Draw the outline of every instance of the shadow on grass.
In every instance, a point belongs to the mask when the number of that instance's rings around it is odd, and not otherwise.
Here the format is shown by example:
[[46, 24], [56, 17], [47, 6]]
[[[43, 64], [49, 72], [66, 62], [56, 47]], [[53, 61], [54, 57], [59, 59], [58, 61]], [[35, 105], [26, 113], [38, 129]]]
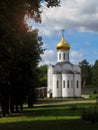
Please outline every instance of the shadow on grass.
[[[33, 117], [32, 116], [34, 117], [41, 116], [47, 116], [45, 117], [50, 116], [81, 116], [82, 107], [83, 109], [84, 105], [82, 104], [69, 104], [65, 105], [61, 105], [47, 106], [35, 107], [30, 109], [26, 108], [24, 111], [24, 115], [27, 116]], [[85, 107], [89, 107], [90, 105], [94, 106], [94, 104], [86, 104]]]
[[55, 106], [47, 107], [49, 106], [45, 107], [47, 106], [43, 107], [36, 107], [31, 109], [31, 110], [27, 108], [27, 109], [24, 110], [24, 115], [27, 116], [35, 117], [39, 116], [37, 117], [41, 116], [39, 117], [44, 116], [80, 116], [80, 113], [81, 109], [80, 109], [75, 106], [73, 106], [69, 108], [62, 106]]
[[41, 120], [31, 121], [25, 121], [27, 122], [23, 121], [19, 122], [7, 123], [0, 124], [0, 130], [97, 130], [98, 128], [98, 124], [96, 123], [97, 124], [92, 124], [84, 121], [80, 119], [76, 119], [72, 120], [73, 119], [67, 120], [60, 120], [56, 119], [54, 120], [46, 120], [48, 121], [44, 120], [45, 121]]
[[[19, 113], [13, 114], [11, 116], [3, 118], [0, 118], [0, 130], [97, 130], [98, 128], [98, 122], [94, 124], [91, 123], [84, 120], [80, 119], [81, 112], [81, 108], [85, 105], [81, 104], [70, 104], [68, 105], [47, 106], [39, 107], [29, 108], [25, 108], [23, 113]], [[86, 104], [85, 107], [88, 107], [92, 104]]]

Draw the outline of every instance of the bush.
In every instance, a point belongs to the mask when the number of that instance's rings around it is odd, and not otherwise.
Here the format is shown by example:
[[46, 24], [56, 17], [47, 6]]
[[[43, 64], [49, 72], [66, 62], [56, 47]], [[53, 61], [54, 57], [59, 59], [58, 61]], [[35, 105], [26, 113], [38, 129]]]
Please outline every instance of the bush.
[[98, 98], [98, 94], [91, 94], [90, 97], [92, 99], [97, 99]]
[[72, 105], [74, 106], [71, 106], [70, 110], [74, 110], [72, 111], [77, 110], [77, 106], [76, 105]]
[[98, 122], [98, 113], [96, 105], [94, 108], [90, 108], [86, 109], [88, 108], [83, 108], [81, 116], [81, 118], [87, 121], [91, 121], [89, 122], [94, 123]]

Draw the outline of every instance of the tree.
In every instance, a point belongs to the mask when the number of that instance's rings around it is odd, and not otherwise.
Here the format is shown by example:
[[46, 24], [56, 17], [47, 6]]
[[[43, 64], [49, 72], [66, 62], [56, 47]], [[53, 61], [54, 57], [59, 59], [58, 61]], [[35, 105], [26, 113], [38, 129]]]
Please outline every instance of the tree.
[[91, 83], [91, 79], [92, 75], [91, 70], [91, 65], [88, 65], [90, 64], [86, 61], [88, 60], [84, 60], [79, 63], [79, 64], [81, 68], [81, 79], [82, 87], [84, 87], [89, 84]]
[[97, 59], [92, 67], [92, 83], [96, 86], [98, 86], [98, 61]]
[[[0, 99], [2, 108], [2, 112], [3, 116], [10, 113], [9, 112], [9, 105], [10, 107], [10, 111], [13, 112], [14, 110], [14, 106], [16, 106], [16, 111], [18, 111], [18, 106], [22, 104], [25, 96], [28, 95], [28, 97], [33, 97], [34, 93], [34, 88], [37, 83], [38, 79], [37, 76], [37, 72], [38, 64], [41, 58], [40, 56], [43, 52], [42, 45], [42, 41], [41, 37], [38, 36], [38, 32], [35, 30], [31, 31], [33, 32], [28, 32], [29, 28], [26, 23], [26, 19], [25, 16], [31, 17], [33, 19], [37, 22], [41, 22], [40, 14], [41, 14], [40, 10], [39, 9], [43, 0], [17, 0], [13, 1], [14, 0], [7, 1], [9, 0], [1, 0], [0, 3]], [[47, 6], [49, 7], [58, 6], [59, 2], [58, 0], [44, 0], [45, 1], [47, 2]], [[32, 103], [31, 98], [27, 98], [29, 99], [29, 106], [32, 106], [33, 102]]]
[[60, 0], [45, 0], [47, 3], [47, 7], [61, 6], [60, 5]]
[[46, 87], [47, 85], [47, 65], [43, 65], [39, 67], [39, 87]]

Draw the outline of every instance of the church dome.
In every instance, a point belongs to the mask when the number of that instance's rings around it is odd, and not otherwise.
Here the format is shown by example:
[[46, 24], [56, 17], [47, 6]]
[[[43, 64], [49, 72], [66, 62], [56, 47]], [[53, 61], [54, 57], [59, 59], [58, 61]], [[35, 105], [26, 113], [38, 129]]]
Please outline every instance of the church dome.
[[70, 48], [69, 42], [68, 44], [67, 41], [66, 42], [63, 36], [61, 40], [57, 45], [56, 47], [58, 51], [59, 50], [69, 50]]

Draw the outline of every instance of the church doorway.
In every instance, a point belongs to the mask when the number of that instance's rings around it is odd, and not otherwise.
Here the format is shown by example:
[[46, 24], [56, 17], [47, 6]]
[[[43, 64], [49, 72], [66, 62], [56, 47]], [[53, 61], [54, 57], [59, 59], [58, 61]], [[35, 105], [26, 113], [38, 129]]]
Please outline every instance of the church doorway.
[[52, 98], [52, 93], [51, 94], [50, 92], [49, 97]]

